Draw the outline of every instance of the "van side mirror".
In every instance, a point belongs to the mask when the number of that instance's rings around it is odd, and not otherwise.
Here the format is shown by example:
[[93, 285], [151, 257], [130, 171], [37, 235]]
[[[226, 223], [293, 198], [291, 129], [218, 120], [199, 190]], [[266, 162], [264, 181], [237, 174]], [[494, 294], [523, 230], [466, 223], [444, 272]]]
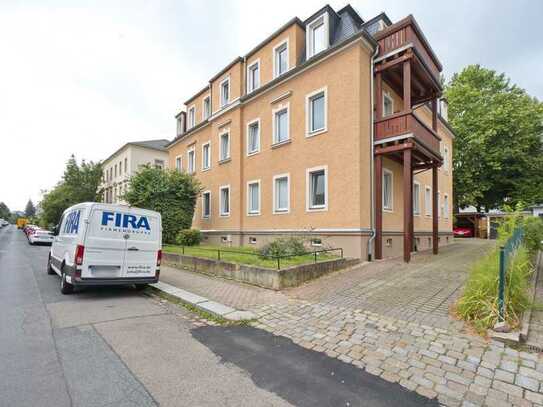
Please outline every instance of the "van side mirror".
[[59, 225], [56, 225], [54, 226], [52, 231], [54, 236], [57, 236], [59, 233]]

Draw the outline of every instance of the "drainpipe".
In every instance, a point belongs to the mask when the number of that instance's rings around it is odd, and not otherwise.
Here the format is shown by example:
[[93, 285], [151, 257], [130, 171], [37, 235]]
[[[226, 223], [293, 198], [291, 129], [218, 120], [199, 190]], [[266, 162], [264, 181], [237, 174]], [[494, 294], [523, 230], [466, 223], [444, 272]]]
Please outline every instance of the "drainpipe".
[[378, 44], [371, 58], [370, 83], [370, 135], [370, 186], [370, 206], [371, 228], [371, 234], [367, 246], [368, 261], [372, 261], [372, 251], [376, 233], [375, 224], [375, 206], [374, 202], [375, 190], [374, 157], [374, 61], [379, 51], [379, 46]]

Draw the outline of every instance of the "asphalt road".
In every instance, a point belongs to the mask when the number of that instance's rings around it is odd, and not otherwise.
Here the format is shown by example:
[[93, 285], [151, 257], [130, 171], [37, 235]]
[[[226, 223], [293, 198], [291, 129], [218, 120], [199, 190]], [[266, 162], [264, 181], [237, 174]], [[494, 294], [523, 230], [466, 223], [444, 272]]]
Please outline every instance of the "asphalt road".
[[67, 296], [60, 294], [58, 275], [47, 275], [45, 266], [49, 248], [45, 246], [30, 246], [21, 231], [10, 225], [0, 230], [0, 382], [0, 406], [93, 406], [291, 406], [412, 406], [437, 404], [399, 386], [386, 382], [350, 365], [295, 345], [289, 340], [249, 327], [201, 326], [190, 312], [181, 307], [163, 303], [128, 287], [110, 288], [92, 288]]

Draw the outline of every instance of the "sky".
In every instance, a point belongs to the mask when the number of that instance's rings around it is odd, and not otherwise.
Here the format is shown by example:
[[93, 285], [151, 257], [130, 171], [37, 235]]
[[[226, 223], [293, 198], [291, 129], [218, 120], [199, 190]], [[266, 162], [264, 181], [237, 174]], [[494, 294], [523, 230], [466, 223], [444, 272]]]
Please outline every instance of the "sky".
[[[65, 164], [72, 153], [79, 159], [98, 161], [106, 158], [126, 142], [161, 138], [172, 139], [175, 135], [175, 114], [182, 109], [184, 101], [206, 85], [209, 79], [236, 57], [244, 54], [294, 16], [304, 19], [327, 3], [319, 1], [190, 1], [112, 0], [100, 1], [0, 0], [0, 198], [13, 210], [23, 210], [28, 199], [39, 202], [43, 190], [51, 189], [61, 178]], [[543, 9], [543, 1], [507, 1], [353, 0], [350, 4], [367, 20], [384, 10], [393, 22], [413, 13], [443, 65], [446, 79], [469, 64], [477, 63], [507, 75], [530, 94], [543, 100], [543, 44], [539, 30]], [[337, 10], [347, 3], [342, 1], [330, 1], [330, 5]]]

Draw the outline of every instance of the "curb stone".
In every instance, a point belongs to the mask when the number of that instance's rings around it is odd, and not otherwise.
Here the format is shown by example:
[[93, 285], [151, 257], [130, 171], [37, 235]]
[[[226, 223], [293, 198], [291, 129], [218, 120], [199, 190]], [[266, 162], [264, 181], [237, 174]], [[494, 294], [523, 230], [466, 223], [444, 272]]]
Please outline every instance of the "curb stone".
[[244, 320], [250, 320], [258, 318], [255, 314], [249, 311], [239, 310], [211, 300], [205, 297], [200, 296], [166, 283], [158, 281], [160, 282], [148, 285], [155, 289], [163, 292], [178, 299], [184, 303], [191, 305], [203, 311], [224, 319], [237, 322]]

